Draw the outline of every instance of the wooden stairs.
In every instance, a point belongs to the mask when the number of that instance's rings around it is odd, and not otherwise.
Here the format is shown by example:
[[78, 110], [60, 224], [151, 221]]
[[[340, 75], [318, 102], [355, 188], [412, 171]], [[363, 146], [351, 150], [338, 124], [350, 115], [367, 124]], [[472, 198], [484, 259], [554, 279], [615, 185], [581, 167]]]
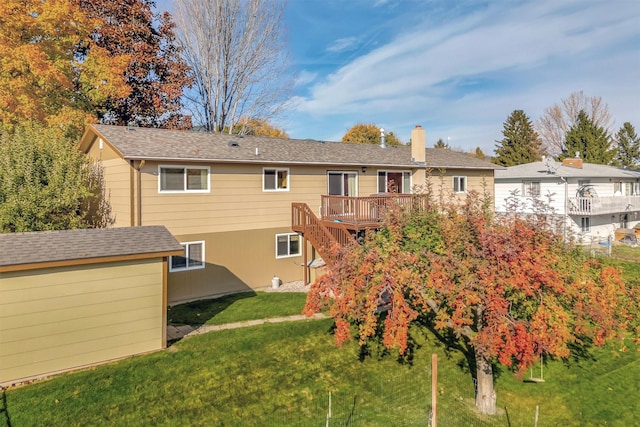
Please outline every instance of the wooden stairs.
[[354, 236], [341, 222], [330, 222], [320, 220], [309, 207], [306, 203], [292, 203], [292, 229], [302, 234], [304, 238], [308, 240], [329, 267], [334, 266], [338, 260], [337, 257], [337, 249], [357, 241]]

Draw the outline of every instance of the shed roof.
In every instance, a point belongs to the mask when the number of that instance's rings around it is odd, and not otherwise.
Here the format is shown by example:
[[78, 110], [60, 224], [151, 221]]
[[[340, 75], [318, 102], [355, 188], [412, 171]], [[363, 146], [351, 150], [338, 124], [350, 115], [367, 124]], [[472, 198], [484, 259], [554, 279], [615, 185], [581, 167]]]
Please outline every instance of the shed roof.
[[610, 166], [590, 163], [583, 163], [583, 168], [578, 168], [565, 165], [560, 162], [556, 162], [547, 160], [546, 162], [535, 162], [508, 167], [503, 170], [499, 170], [495, 172], [495, 180], [528, 178], [545, 179], [545, 178], [554, 179], [561, 177], [567, 178], [571, 177], [576, 178], [640, 178], [640, 172], [631, 170], [618, 168]]
[[0, 234], [0, 271], [13, 267], [12, 270], [19, 270], [21, 266], [59, 263], [95, 260], [118, 257], [125, 257], [150, 258], [158, 256], [177, 255], [184, 249], [164, 226], [144, 226], [142, 227], [131, 227], [50, 231]]
[[243, 136], [202, 132], [104, 125], [90, 125], [81, 142], [81, 147], [87, 149], [93, 138], [92, 133], [109, 143], [123, 158], [133, 160], [186, 161], [256, 163], [377, 166], [381, 167], [388, 166], [413, 168], [426, 166], [432, 168], [503, 169], [503, 167], [453, 150], [426, 148], [426, 165], [420, 165], [412, 160], [410, 146], [388, 146], [384, 149], [378, 145], [321, 141], [306, 139], [289, 139], [254, 136]]

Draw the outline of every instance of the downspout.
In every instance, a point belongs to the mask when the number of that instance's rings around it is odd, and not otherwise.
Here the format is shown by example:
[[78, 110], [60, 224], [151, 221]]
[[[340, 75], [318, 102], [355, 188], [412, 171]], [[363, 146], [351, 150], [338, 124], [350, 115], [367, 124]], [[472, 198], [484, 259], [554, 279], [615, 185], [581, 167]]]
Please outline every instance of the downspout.
[[564, 183], [564, 210], [563, 233], [563, 239], [566, 244], [567, 241], [567, 224], [569, 219], [568, 206], [568, 179], [564, 177], [561, 176], [560, 178]]
[[135, 169], [134, 162], [132, 159], [130, 162], [131, 169], [130, 167], [130, 181], [129, 186], [130, 192], [129, 196], [130, 202], [130, 226], [135, 226]]
[[137, 207], [136, 211], [137, 215], [137, 226], [142, 226], [142, 217], [141, 206], [142, 200], [141, 177], [141, 170], [144, 166], [147, 160], [141, 160], [138, 165], [136, 169], [136, 182], [137, 198], [136, 203], [137, 201]]

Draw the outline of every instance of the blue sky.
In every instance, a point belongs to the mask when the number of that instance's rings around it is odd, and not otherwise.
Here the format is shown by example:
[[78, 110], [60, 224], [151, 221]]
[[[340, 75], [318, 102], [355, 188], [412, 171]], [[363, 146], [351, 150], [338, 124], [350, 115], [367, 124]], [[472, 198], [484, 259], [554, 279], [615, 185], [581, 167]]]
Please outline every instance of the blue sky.
[[640, 131], [640, 0], [527, 0], [519, 1], [397, 0], [288, 0], [285, 16], [292, 65], [298, 77], [291, 109], [276, 124], [285, 129], [291, 137], [338, 141], [350, 127], [357, 123], [374, 123], [396, 133], [402, 141], [407, 142], [412, 128], [420, 123], [426, 130], [428, 147], [441, 137], [455, 148], [470, 150], [480, 147], [487, 154], [492, 154], [497, 140], [502, 138], [503, 123], [514, 109], [523, 109], [534, 122], [549, 107], [577, 91], [604, 98], [614, 119], [614, 133], [628, 120]]

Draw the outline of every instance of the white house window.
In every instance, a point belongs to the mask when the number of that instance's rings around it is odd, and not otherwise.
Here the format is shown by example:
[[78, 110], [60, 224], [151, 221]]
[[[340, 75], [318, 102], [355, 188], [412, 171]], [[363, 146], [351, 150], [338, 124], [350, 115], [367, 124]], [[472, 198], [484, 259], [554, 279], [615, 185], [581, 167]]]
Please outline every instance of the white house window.
[[523, 181], [523, 185], [522, 194], [525, 196], [532, 197], [536, 197], [540, 196], [540, 182], [534, 181]]
[[624, 185], [624, 194], [625, 196], [629, 196], [633, 195], [633, 183], [631, 182], [625, 182]]
[[328, 195], [345, 196], [357, 196], [357, 172], [329, 171], [328, 174]]
[[209, 192], [209, 181], [210, 167], [191, 167], [169, 166], [159, 166], [159, 191], [171, 193], [174, 192]]
[[283, 168], [263, 168], [263, 191], [289, 191], [289, 169]]
[[189, 242], [181, 243], [183, 250], [183, 254], [179, 256], [170, 256], [170, 272], [178, 271], [182, 271], [196, 269], [200, 269], [205, 267], [205, 245], [204, 241], [198, 241], [194, 242]]
[[633, 194], [631, 195], [640, 195], [640, 183], [636, 182], [634, 182], [633, 185]]
[[297, 256], [301, 255], [301, 236], [296, 233], [287, 233], [283, 234], [276, 234], [276, 258], [281, 258]]
[[454, 193], [463, 193], [467, 191], [467, 177], [465, 176], [453, 176], [453, 189]]
[[614, 196], [617, 196], [622, 195], [622, 188], [623, 190], [622, 182], [614, 182]]
[[581, 217], [581, 230], [583, 233], [587, 233], [591, 231], [590, 226], [590, 217]]
[[411, 190], [411, 173], [407, 171], [378, 171], [378, 193], [391, 193], [408, 194]]

